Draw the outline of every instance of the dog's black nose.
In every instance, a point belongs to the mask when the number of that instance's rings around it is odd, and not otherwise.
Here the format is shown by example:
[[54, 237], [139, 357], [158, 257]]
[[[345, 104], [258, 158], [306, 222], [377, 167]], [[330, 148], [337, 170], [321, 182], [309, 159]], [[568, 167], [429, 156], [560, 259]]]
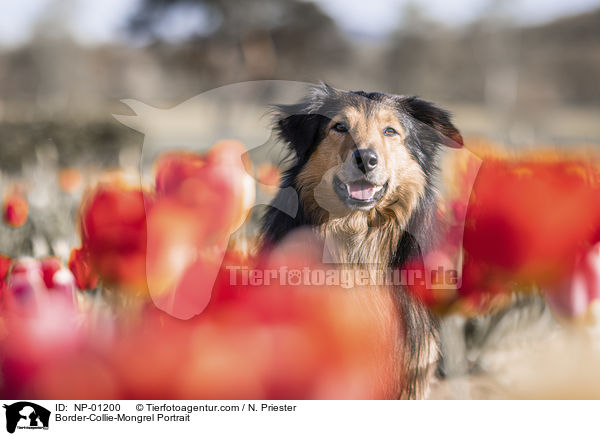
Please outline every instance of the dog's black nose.
[[353, 158], [354, 162], [360, 171], [366, 174], [376, 168], [378, 163], [378, 157], [374, 150], [370, 149], [358, 149], [353, 154]]

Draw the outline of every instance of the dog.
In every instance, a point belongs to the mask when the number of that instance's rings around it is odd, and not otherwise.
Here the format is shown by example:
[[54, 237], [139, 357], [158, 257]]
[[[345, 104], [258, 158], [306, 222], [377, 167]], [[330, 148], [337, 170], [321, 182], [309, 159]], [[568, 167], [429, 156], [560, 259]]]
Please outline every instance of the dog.
[[[338, 263], [373, 266], [377, 268], [400, 268], [412, 259], [421, 259], [435, 244], [434, 231], [437, 200], [436, 179], [438, 169], [436, 162], [441, 146], [462, 147], [462, 135], [453, 124], [449, 113], [429, 102], [413, 96], [401, 96], [376, 92], [344, 91], [322, 84], [313, 88], [307, 96], [296, 104], [276, 106], [274, 126], [278, 136], [288, 147], [292, 158], [291, 165], [283, 174], [279, 192], [273, 201], [282, 204], [291, 186], [298, 194], [299, 210], [294, 218], [271, 206], [265, 213], [262, 224], [262, 246], [268, 247], [278, 243], [288, 234], [298, 228], [309, 226], [321, 237], [334, 243], [327, 246], [331, 256]], [[397, 286], [393, 291], [398, 316], [403, 326], [398, 340], [405, 381], [397, 393], [397, 398], [410, 399], [424, 398], [439, 357], [438, 321], [427, 308], [402, 286]]]

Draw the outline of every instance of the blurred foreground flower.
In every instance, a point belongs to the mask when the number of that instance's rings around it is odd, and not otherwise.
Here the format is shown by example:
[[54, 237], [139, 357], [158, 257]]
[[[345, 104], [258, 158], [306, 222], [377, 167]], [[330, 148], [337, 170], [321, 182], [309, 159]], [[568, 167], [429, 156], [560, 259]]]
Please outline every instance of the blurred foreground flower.
[[178, 318], [187, 319], [201, 313], [208, 303], [217, 274], [221, 265], [230, 235], [242, 225], [254, 203], [255, 188], [253, 179], [248, 173], [243, 158], [246, 149], [239, 141], [226, 140], [216, 143], [206, 155], [185, 151], [170, 151], [158, 157], [155, 167], [155, 190], [143, 190], [120, 175], [110, 175], [85, 194], [80, 211], [81, 247], [72, 252], [69, 266], [75, 275], [79, 289], [95, 288], [97, 275], [102, 282], [117, 291], [140, 297], [150, 296], [157, 307]]
[[552, 155], [546, 160], [541, 152], [535, 159], [485, 157], [474, 185], [467, 211], [464, 233], [464, 260], [461, 295], [476, 306], [495, 295], [530, 288], [533, 284], [544, 287], [558, 285], [573, 274], [577, 258], [585, 252], [600, 239], [600, 167], [597, 162], [571, 158], [557, 159]]
[[81, 360], [78, 352], [81, 341], [80, 315], [74, 303], [75, 284], [72, 274], [53, 258], [38, 260], [28, 258], [15, 260], [8, 276], [0, 314], [4, 328], [3, 335], [0, 335], [0, 351], [2, 355], [2, 393], [5, 398], [11, 398], [32, 395], [38, 398], [55, 398], [56, 392], [43, 391], [43, 387], [36, 387], [42, 391], [33, 390], [29, 383], [38, 383], [31, 380], [39, 373], [53, 366], [57, 361], [63, 365], [70, 361], [78, 364]]
[[256, 177], [260, 184], [260, 188], [268, 194], [274, 195], [278, 191], [280, 183], [281, 175], [281, 171], [278, 166], [274, 165], [270, 163], [264, 163], [257, 167], [256, 173]]
[[68, 261], [68, 267], [75, 279], [75, 282], [79, 290], [87, 290], [96, 288], [98, 284], [98, 277], [96, 273], [93, 269], [90, 262], [88, 249], [84, 248], [73, 248]]
[[[116, 286], [119, 290], [140, 296], [147, 292], [146, 279], [146, 220], [145, 201], [150, 202], [148, 193], [137, 187], [119, 175], [112, 175], [86, 194], [83, 200], [80, 212], [80, 224], [82, 245], [85, 249], [92, 269], [106, 284]], [[82, 277], [89, 274], [82, 273], [76, 275], [83, 286], [85, 281]], [[75, 266], [77, 258], [83, 260], [83, 256], [75, 254], [73, 258]]]
[[6, 283], [6, 279], [12, 263], [12, 259], [6, 255], [0, 254], [0, 304], [5, 292]]
[[69, 270], [63, 267], [56, 258], [47, 258], [40, 261], [30, 258], [24, 258], [13, 261], [11, 267], [4, 280], [5, 284], [2, 301], [5, 313], [32, 316], [39, 315], [39, 311], [43, 311], [46, 304], [52, 300], [60, 300], [64, 303], [72, 306], [74, 302], [75, 281]]
[[223, 140], [214, 145], [206, 155], [183, 151], [165, 153], [158, 158], [156, 165], [156, 201], [148, 210], [148, 234], [147, 275], [150, 294], [157, 307], [178, 318], [188, 319], [202, 312], [209, 302], [214, 284], [225, 254], [229, 236], [243, 224], [254, 202], [255, 186], [242, 158], [245, 152], [244, 145], [237, 141]]
[[26, 199], [21, 195], [17, 193], [11, 193], [4, 198], [3, 207], [3, 217], [6, 224], [12, 227], [20, 227], [27, 221], [29, 210], [29, 205]]
[[[397, 339], [402, 332], [391, 293], [384, 289], [362, 289], [344, 290], [337, 286], [290, 285], [279, 282], [254, 286], [233, 285], [222, 277], [229, 277], [230, 271], [222, 270], [219, 292], [202, 316], [188, 321], [177, 320], [147, 304], [136, 321], [117, 318], [119, 335], [101, 339], [105, 326], [91, 324], [89, 330], [77, 321], [77, 315], [58, 303], [47, 304], [34, 316], [12, 316], [7, 321], [8, 334], [0, 338], [2, 374], [6, 381], [2, 389], [4, 396], [52, 399], [67, 398], [90, 399], [133, 398], [192, 399], [395, 398], [402, 383]], [[260, 263], [263, 271], [305, 267], [317, 270], [325, 268], [320, 262], [322, 247], [307, 234], [301, 233], [291, 237]], [[234, 263], [240, 259], [234, 254], [225, 258]], [[38, 284], [44, 284], [40, 274]]]
[[156, 164], [156, 193], [158, 198], [167, 197], [192, 210], [199, 218], [208, 242], [215, 242], [219, 243], [242, 225], [253, 205], [255, 192], [254, 179], [249, 175], [242, 157], [246, 151], [244, 145], [238, 141], [224, 140], [215, 144], [206, 155], [185, 151], [168, 152], [158, 157]]

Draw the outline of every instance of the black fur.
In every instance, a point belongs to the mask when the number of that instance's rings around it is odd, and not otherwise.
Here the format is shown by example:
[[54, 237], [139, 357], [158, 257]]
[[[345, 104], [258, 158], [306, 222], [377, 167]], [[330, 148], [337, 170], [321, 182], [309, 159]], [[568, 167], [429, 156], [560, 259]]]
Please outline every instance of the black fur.
[[[414, 236], [420, 234], [419, 241], [424, 242], [423, 235], [434, 235], [436, 200], [435, 179], [438, 171], [436, 160], [440, 144], [455, 147], [462, 147], [462, 137], [451, 121], [448, 113], [432, 104], [416, 97], [393, 96], [377, 92], [369, 93], [361, 91], [349, 92], [336, 90], [324, 84], [314, 88], [305, 99], [296, 104], [277, 106], [276, 111], [275, 129], [292, 153], [292, 164], [282, 177], [281, 188], [293, 188], [297, 190], [296, 181], [298, 175], [324, 136], [324, 129], [329, 120], [343, 107], [354, 105], [368, 111], [373, 104], [379, 102], [391, 102], [396, 110], [407, 135], [405, 143], [414, 159], [420, 166], [427, 179], [425, 193], [416, 209], [411, 216], [392, 258], [390, 268], [400, 268], [410, 259], [418, 259], [431, 247], [420, 245]], [[415, 398], [422, 395], [426, 368], [419, 368], [420, 356], [429, 338], [438, 338], [438, 323], [428, 310], [403, 289], [398, 289], [397, 296], [398, 310], [402, 313], [407, 337], [401, 338], [407, 347], [405, 359], [410, 383], [404, 389], [403, 398]], [[300, 203], [298, 214], [293, 218], [275, 208], [269, 208], [263, 218], [262, 233], [264, 245], [276, 244], [291, 231], [303, 226], [315, 226], [321, 223], [311, 222], [311, 217], [306, 215]], [[274, 201], [281, 201], [285, 199], [279, 198]]]

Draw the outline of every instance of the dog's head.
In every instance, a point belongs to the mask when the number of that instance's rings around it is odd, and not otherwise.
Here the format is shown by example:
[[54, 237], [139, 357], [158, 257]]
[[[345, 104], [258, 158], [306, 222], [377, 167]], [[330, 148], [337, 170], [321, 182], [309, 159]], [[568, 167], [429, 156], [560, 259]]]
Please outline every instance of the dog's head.
[[299, 169], [295, 182], [304, 205], [315, 213], [324, 210], [337, 216], [381, 213], [394, 208], [393, 215], [407, 217], [428, 188], [430, 177], [435, 170], [435, 157], [440, 146], [462, 147], [462, 137], [451, 121], [447, 112], [422, 99], [380, 93], [346, 92], [323, 85], [314, 89], [310, 95], [298, 104], [279, 106], [277, 125], [281, 138], [288, 143], [297, 156]]

